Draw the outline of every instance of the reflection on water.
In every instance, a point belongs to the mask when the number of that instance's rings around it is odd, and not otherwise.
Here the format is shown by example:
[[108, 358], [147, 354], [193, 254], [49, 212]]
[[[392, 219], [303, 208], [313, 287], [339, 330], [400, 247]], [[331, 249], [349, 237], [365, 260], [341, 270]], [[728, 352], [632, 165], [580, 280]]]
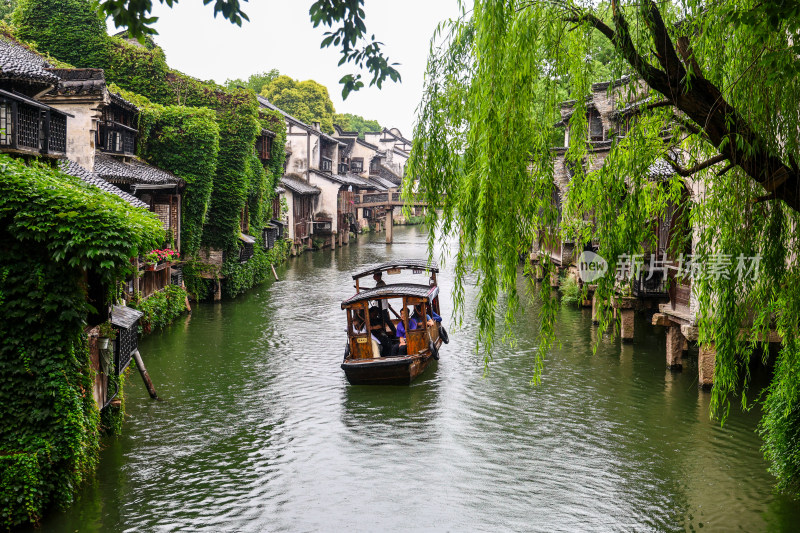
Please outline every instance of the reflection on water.
[[[440, 277], [442, 313], [452, 337], [438, 362], [409, 387], [349, 386], [339, 366], [345, 342], [345, 319], [339, 303], [353, 292], [351, 272], [364, 264], [425, 255], [425, 231], [415, 227], [395, 229], [395, 244], [386, 246], [382, 234], [366, 237], [357, 245], [300, 256], [277, 270], [282, 281], [258, 287], [232, 303], [198, 305], [192, 316], [143, 341], [140, 347], [163, 402], [151, 402], [135, 373], [126, 386], [128, 413], [123, 436], [106, 441], [96, 479], [84, 488], [76, 504], [66, 512], [52, 514], [43, 526], [44, 531], [333, 531], [434, 530], [472, 531], [695, 530], [793, 531], [800, 522], [800, 504], [774, 495], [754, 430], [760, 413], [733, 413], [724, 429], [708, 419], [708, 394], [698, 390], [696, 359], [689, 358], [682, 374], [665, 371], [664, 333], [638, 320], [633, 346], [602, 338], [596, 355], [590, 349], [597, 336], [588, 310], [563, 308], [558, 327], [559, 345], [547, 356], [542, 386], [529, 383], [536, 353], [536, 307], [528, 309], [518, 317], [515, 346], [498, 346], [487, 374], [475, 351], [474, 291], [468, 289], [464, 327], [458, 332], [449, 322], [453, 278], [448, 266]], [[764, 384], [763, 371], [753, 379]]]

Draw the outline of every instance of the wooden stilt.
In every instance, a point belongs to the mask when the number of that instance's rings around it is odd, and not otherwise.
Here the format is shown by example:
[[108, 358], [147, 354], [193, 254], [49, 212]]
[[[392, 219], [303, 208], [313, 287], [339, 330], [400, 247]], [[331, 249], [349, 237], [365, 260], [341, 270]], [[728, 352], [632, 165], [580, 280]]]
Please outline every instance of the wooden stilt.
[[152, 399], [159, 399], [153, 384], [149, 376], [142, 359], [140, 354], [138, 350], [135, 350], [133, 354], [134, 359], [137, 367], [144, 382], [149, 394]]

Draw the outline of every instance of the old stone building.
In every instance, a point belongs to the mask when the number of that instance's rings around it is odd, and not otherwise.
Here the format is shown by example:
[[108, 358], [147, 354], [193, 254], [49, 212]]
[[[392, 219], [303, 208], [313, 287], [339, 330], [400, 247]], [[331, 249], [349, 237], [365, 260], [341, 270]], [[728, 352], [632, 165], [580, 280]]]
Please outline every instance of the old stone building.
[[285, 174], [281, 180], [284, 191], [281, 196], [289, 205], [287, 225], [289, 229], [288, 236], [294, 243], [294, 251], [310, 245], [314, 239], [321, 240], [331, 248], [348, 242], [351, 225], [356, 221], [350, 198], [354, 192], [368, 190], [378, 190], [382, 187], [361, 177], [350, 169], [352, 146], [320, 131], [318, 122], [310, 126], [275, 106], [266, 98], [258, 96], [259, 103], [265, 108], [280, 112], [284, 117], [287, 127], [287, 137]]
[[158, 215], [166, 231], [170, 232], [176, 247], [180, 248], [181, 195], [185, 184], [180, 178], [147, 163], [135, 155], [138, 138], [137, 119], [139, 108], [108, 89], [103, 71], [99, 69], [48, 69], [60, 78], [58, 82], [49, 92], [41, 96], [42, 101], [69, 114], [66, 153], [67, 159], [137, 198]]

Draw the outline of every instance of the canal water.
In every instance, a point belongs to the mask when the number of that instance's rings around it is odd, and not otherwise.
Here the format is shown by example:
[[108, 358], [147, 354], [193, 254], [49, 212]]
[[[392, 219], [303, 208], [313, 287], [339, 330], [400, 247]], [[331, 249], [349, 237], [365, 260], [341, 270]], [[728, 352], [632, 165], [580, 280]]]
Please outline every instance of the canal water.
[[440, 275], [442, 310], [452, 341], [441, 349], [441, 361], [409, 387], [350, 386], [339, 367], [345, 343], [345, 318], [339, 303], [354, 292], [350, 273], [365, 264], [425, 255], [427, 233], [423, 227], [395, 228], [395, 244], [385, 245], [383, 234], [362, 236], [358, 245], [301, 255], [277, 270], [281, 280], [260, 286], [232, 302], [198, 305], [191, 316], [141, 341], [141, 351], [163, 401], [150, 401], [137, 374], [131, 374], [126, 389], [128, 415], [122, 437], [105, 441], [96, 479], [86, 486], [70, 510], [49, 515], [41, 531], [85, 532], [250, 531], [680, 531], [797, 531], [800, 526], [800, 504], [774, 494], [755, 430], [760, 413], [734, 410], [724, 428], [708, 419], [709, 394], [698, 390], [696, 356], [680, 374], [665, 370], [665, 334], [639, 321], [633, 346], [603, 338], [595, 355], [590, 347], [596, 338], [588, 310], [563, 307], [558, 326], [559, 345], [547, 357], [541, 386], [532, 385], [537, 310], [534, 305], [519, 316], [515, 346], [498, 346], [488, 372], [475, 350], [474, 289], [468, 288], [466, 320], [460, 330], [451, 324], [452, 263]]

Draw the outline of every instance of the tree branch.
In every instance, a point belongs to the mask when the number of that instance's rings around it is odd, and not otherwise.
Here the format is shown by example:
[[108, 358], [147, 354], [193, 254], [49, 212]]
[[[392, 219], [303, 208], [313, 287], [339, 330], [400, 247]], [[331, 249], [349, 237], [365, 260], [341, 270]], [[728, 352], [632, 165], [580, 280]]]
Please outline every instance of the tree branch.
[[652, 34], [656, 50], [656, 57], [670, 80], [670, 86], [673, 88], [679, 87], [681, 81], [686, 77], [686, 72], [681, 61], [678, 56], [663, 19], [658, 8], [653, 0], [650, 0], [642, 7], [645, 23]]
[[689, 69], [691, 75], [697, 78], [704, 78], [702, 71], [694, 56], [694, 53], [689, 40], [687, 36], [682, 36], [677, 39], [676, 48], [682, 58], [684, 63]]
[[674, 105], [674, 104], [671, 100], [667, 99], [668, 100], [663, 100], [649, 104], [648, 103], [645, 107], [644, 105], [644, 110], [649, 110], [661, 107], [665, 107]]
[[717, 173], [717, 177], [721, 177], [722, 176], [736, 166], [735, 163], [731, 162], [721, 170]]
[[701, 163], [700, 163], [689, 169], [684, 169], [674, 160], [668, 155], [665, 159], [673, 168], [677, 174], [683, 177], [688, 177], [704, 169], [726, 160], [729, 158], [724, 154], [719, 154], [715, 156]]

